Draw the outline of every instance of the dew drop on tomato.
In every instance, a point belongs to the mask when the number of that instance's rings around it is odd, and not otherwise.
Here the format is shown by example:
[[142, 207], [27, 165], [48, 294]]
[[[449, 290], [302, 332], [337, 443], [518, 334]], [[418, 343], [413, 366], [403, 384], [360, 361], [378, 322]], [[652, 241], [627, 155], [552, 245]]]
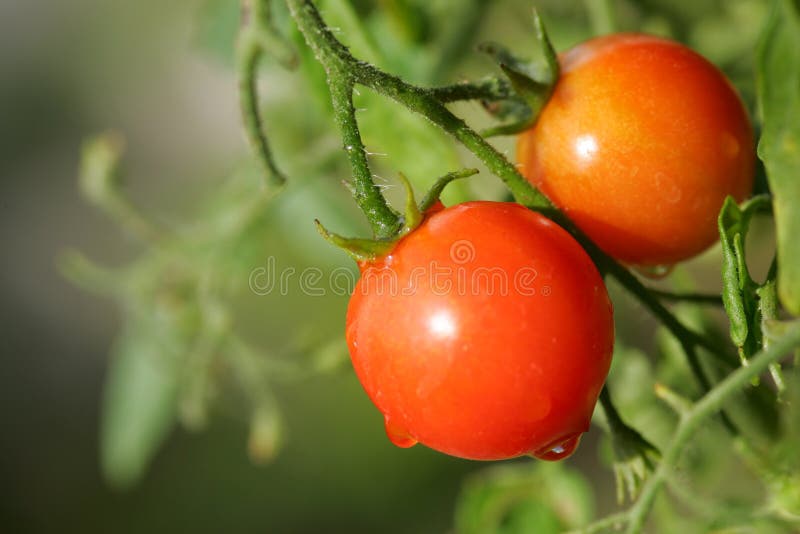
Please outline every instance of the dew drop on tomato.
[[548, 446], [547, 448], [538, 450], [531, 454], [532, 456], [538, 459], [546, 461], [557, 461], [562, 460], [572, 455], [580, 442], [581, 434], [575, 434], [555, 446]]
[[410, 436], [409, 432], [400, 426], [396, 424], [387, 416], [385, 419], [385, 429], [388, 439], [396, 446], [402, 448], [409, 448], [417, 444], [417, 440]]
[[640, 266], [634, 267], [637, 273], [646, 278], [656, 280], [662, 279], [670, 274], [674, 268], [674, 264], [669, 265]]

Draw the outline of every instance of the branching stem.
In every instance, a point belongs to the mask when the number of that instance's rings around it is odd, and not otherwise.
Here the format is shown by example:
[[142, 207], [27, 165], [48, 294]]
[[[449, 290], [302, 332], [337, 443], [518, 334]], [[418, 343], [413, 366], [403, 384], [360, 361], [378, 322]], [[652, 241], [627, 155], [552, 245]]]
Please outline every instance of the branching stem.
[[723, 307], [722, 295], [718, 294], [692, 293], [678, 293], [653, 289], [651, 287], [650, 292], [662, 300], [676, 302], [683, 302]]
[[774, 342], [769, 348], [758, 353], [750, 360], [750, 365], [738, 368], [682, 414], [679, 423], [669, 444], [664, 450], [662, 458], [656, 470], [648, 479], [635, 503], [626, 511], [599, 520], [573, 532], [585, 534], [605, 531], [610, 528], [618, 529], [625, 524], [630, 534], [641, 532], [647, 517], [660, 490], [675, 471], [687, 443], [709, 417], [719, 411], [727, 400], [749, 385], [752, 379], [764, 373], [770, 365], [800, 346], [800, 322], [794, 321], [785, 331], [782, 337]]
[[[800, 343], [800, 326], [795, 325], [786, 335], [753, 358], [749, 366], [739, 368], [712, 389], [699, 364], [695, 349], [702, 348], [726, 362], [728, 357], [712, 340], [690, 329], [662, 304], [660, 299], [669, 300], [671, 295], [649, 290], [637, 277], [602, 251], [542, 194], [523, 177], [515, 166], [480, 135], [447, 108], [444, 103], [465, 99], [499, 99], [507, 88], [490, 79], [471, 84], [459, 84], [444, 88], [428, 89], [415, 86], [353, 57], [328, 29], [311, 0], [286, 0], [292, 16], [308, 44], [327, 71], [336, 117], [353, 171], [354, 188], [357, 201], [369, 218], [376, 235], [385, 236], [399, 227], [399, 218], [387, 204], [373, 182], [359, 133], [352, 102], [352, 91], [355, 84], [363, 85], [399, 103], [408, 109], [425, 117], [459, 141], [505, 183], [517, 202], [545, 215], [561, 225], [577, 239], [593, 259], [601, 272], [610, 275], [639, 300], [679, 341], [698, 380], [707, 392], [681, 420], [676, 433], [658, 469], [645, 486], [640, 497], [628, 513], [603, 522], [607, 526], [628, 518], [629, 531], [636, 532], [640, 529], [668, 472], [675, 467], [683, 447], [702, 421], [719, 411], [724, 401], [745, 386], [771, 363]], [[714, 299], [697, 298], [693, 300], [718, 302]]]
[[345, 151], [353, 173], [352, 180], [352, 191], [355, 201], [364, 213], [371, 225], [374, 235], [379, 238], [387, 238], [393, 236], [401, 225], [398, 215], [390, 208], [380, 190], [374, 182], [367, 158], [366, 149], [363, 143], [355, 116], [355, 109], [352, 98], [353, 85], [344, 72], [329, 73], [329, 79], [337, 79], [340, 83], [331, 83], [330, 87], [335, 121], [340, 129]]
[[[332, 93], [337, 93], [347, 86], [348, 96], [354, 82], [368, 87], [428, 119], [459, 141], [505, 183], [517, 202], [543, 214], [567, 229], [581, 244], [593, 259], [600, 270], [611, 275], [640, 300], [666, 327], [678, 339], [706, 349], [719, 357], [724, 357], [713, 342], [683, 325], [634, 274], [606, 254], [585, 235], [536, 188], [521, 175], [517, 168], [485, 139], [449, 110], [437, 96], [437, 91], [414, 86], [367, 63], [354, 58], [326, 26], [312, 0], [286, 0], [293, 18], [308, 44], [328, 73]], [[368, 171], [364, 172], [365, 158], [355, 157], [350, 161], [354, 166], [354, 173], [364, 191], [377, 190]], [[348, 133], [353, 135], [351, 146], [357, 146], [354, 139], [358, 134], [353, 108], [342, 109], [348, 116], [337, 116], [338, 124], [350, 124]], [[382, 201], [374, 198], [376, 206]]]
[[725, 401], [748, 385], [752, 379], [763, 373], [771, 364], [800, 346], [800, 323], [795, 322], [784, 335], [766, 350], [760, 352], [750, 360], [750, 365], [739, 368], [719, 383], [693, 406], [681, 419], [670, 444], [664, 453], [662, 460], [655, 472], [645, 485], [639, 498], [629, 511], [628, 533], [634, 533], [640, 531], [658, 492], [667, 478], [675, 469], [686, 444], [707, 418], [720, 410]]
[[476, 100], [493, 101], [506, 99], [512, 97], [513, 95], [510, 83], [502, 78], [492, 77], [488, 77], [472, 82], [462, 82], [447, 86], [433, 88], [429, 90], [429, 94], [436, 99], [443, 103], [447, 103], [465, 100]]

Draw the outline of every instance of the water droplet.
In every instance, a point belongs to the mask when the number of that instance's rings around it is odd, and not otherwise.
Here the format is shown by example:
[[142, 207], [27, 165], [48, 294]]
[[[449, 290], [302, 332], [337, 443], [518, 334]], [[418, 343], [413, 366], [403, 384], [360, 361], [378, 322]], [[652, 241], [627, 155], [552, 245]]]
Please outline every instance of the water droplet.
[[674, 264], [669, 265], [641, 266], [634, 267], [637, 273], [646, 278], [653, 279], [662, 279], [671, 273], [674, 268]]
[[735, 136], [728, 132], [724, 132], [721, 137], [721, 148], [722, 152], [727, 158], [731, 159], [735, 159], [739, 154], [741, 150], [740, 145]]
[[402, 448], [408, 448], [417, 444], [417, 440], [410, 436], [409, 432], [404, 428], [396, 424], [387, 415], [385, 418], [385, 429], [388, 439], [396, 446]]
[[551, 444], [541, 449], [536, 451], [531, 454], [535, 458], [546, 461], [558, 461], [566, 458], [572, 455], [580, 442], [581, 434], [572, 434], [561, 440], [557, 441], [555, 445]]
[[676, 204], [682, 199], [682, 191], [671, 177], [659, 171], [655, 176], [656, 187], [661, 197], [669, 203]]

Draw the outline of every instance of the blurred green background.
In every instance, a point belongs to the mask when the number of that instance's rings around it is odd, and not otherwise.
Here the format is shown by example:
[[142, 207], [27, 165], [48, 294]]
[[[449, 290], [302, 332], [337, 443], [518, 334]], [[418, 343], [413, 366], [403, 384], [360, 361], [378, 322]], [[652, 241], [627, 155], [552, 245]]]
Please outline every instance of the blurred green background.
[[[285, 423], [286, 439], [275, 461], [259, 467], [247, 458], [249, 412], [235, 393], [220, 395], [204, 433], [193, 433], [176, 426], [137, 485], [121, 492], [110, 489], [101, 476], [98, 441], [107, 357], [124, 318], [115, 302], [72, 286], [57, 270], [58, 259], [67, 249], [77, 249], [104, 265], [121, 266], [149, 252], [81, 198], [76, 179], [83, 138], [111, 128], [125, 135], [127, 151], [122, 162], [125, 194], [155, 222], [189, 232], [207, 232], [198, 222], [213, 226], [258, 184], [240, 124], [232, 50], [238, 18], [236, 2], [56, 0], [14, 1], [0, 3], [0, 351], [0, 530], [8, 532], [442, 532], [452, 529], [455, 501], [466, 476], [486, 465], [447, 457], [419, 447], [398, 450], [384, 436], [381, 420], [346, 363], [327, 373], [273, 386]], [[350, 262], [316, 236], [311, 222], [317, 216], [333, 230], [351, 234], [366, 227], [338, 182], [348, 176], [320, 84], [312, 84], [313, 71], [287, 72], [267, 60], [262, 80], [266, 121], [278, 160], [293, 183], [270, 207], [250, 239], [259, 242], [233, 270], [241, 288], [227, 300], [238, 327], [252, 343], [302, 359], [298, 345], [336, 341], [343, 327], [347, 297], [310, 297], [297, 291], [260, 297], [246, 291], [248, 273], [274, 255], [280, 266], [318, 266], [327, 271]], [[354, 11], [379, 43], [374, 61], [419, 83], [443, 83], [495, 72], [489, 60], [471, 52], [476, 42], [498, 40], [523, 54], [532, 43], [529, 1], [434, 1], [425, 8], [434, 15], [419, 25], [392, 26], [390, 3], [361, 1]], [[687, 41], [727, 70], [748, 101], [752, 102], [751, 51], [767, 2], [745, 0], [676, 2], [645, 0], [616, 2], [620, 27], [663, 33]], [[364, 128], [368, 146], [390, 151], [387, 161], [376, 163], [376, 172], [389, 178], [399, 171], [408, 172], [419, 189], [440, 173], [476, 163], [413, 119], [393, 116], [393, 107], [365, 94]], [[583, 1], [563, 2], [537, 1], [559, 51], [589, 36], [592, 30]], [[598, 513], [614, 509], [613, 479], [597, 448], [600, 431], [594, 427], [568, 465], [590, 478]], [[623, 340], [653, 350], [653, 323], [635, 306], [620, 297], [616, 306]], [[718, 252], [715, 248], [691, 263], [680, 275], [701, 289], [718, 290]], [[460, 24], [472, 24], [444, 66], [436, 65], [443, 50], [432, 37]], [[485, 172], [463, 195], [497, 197], [501, 190]], [[478, 104], [460, 104], [454, 108], [479, 126], [489, 124]], [[510, 151], [513, 144], [505, 138], [496, 145]], [[279, 9], [283, 31], [289, 27]]]

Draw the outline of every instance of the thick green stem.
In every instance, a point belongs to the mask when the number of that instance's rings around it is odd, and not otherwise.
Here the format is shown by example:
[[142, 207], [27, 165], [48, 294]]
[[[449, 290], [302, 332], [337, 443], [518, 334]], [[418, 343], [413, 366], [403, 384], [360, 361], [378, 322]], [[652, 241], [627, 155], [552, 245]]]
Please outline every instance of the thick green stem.
[[335, 119], [342, 136], [343, 146], [352, 170], [352, 190], [355, 201], [368, 219], [376, 238], [390, 238], [397, 232], [401, 224], [400, 219], [387, 203], [380, 190], [374, 182], [358, 127], [352, 98], [354, 79], [351, 72], [356, 61], [347, 50], [333, 35], [324, 23], [313, 4], [303, 0], [286, 0], [291, 12], [307, 43], [327, 72]]
[[604, 386], [600, 394], [600, 401], [602, 405], [611, 431], [622, 426], [626, 426], [613, 403], [607, 386]]
[[441, 102], [446, 103], [467, 100], [478, 100], [493, 101], [507, 99], [513, 96], [510, 83], [506, 80], [495, 77], [488, 77], [472, 82], [462, 82], [447, 86], [433, 88], [428, 90], [429, 94]]
[[330, 88], [335, 120], [340, 130], [343, 142], [343, 146], [352, 170], [352, 190], [355, 201], [364, 213], [368, 220], [376, 237], [381, 238], [387, 238], [393, 236], [400, 226], [400, 220], [396, 213], [390, 208], [380, 190], [374, 182], [367, 158], [366, 149], [362, 141], [355, 115], [355, 109], [352, 99], [353, 85], [348, 81], [343, 73], [337, 73], [338, 83], [331, 83]]
[[468, 149], [505, 183], [519, 203], [541, 212], [555, 213], [556, 209], [542, 193], [530, 185], [514, 166], [487, 141], [470, 127], [461, 119], [448, 110], [446, 106], [423, 89], [413, 86], [394, 76], [380, 71], [371, 65], [357, 62], [353, 73], [356, 81], [396, 101], [412, 111], [424, 116], [460, 142]]

